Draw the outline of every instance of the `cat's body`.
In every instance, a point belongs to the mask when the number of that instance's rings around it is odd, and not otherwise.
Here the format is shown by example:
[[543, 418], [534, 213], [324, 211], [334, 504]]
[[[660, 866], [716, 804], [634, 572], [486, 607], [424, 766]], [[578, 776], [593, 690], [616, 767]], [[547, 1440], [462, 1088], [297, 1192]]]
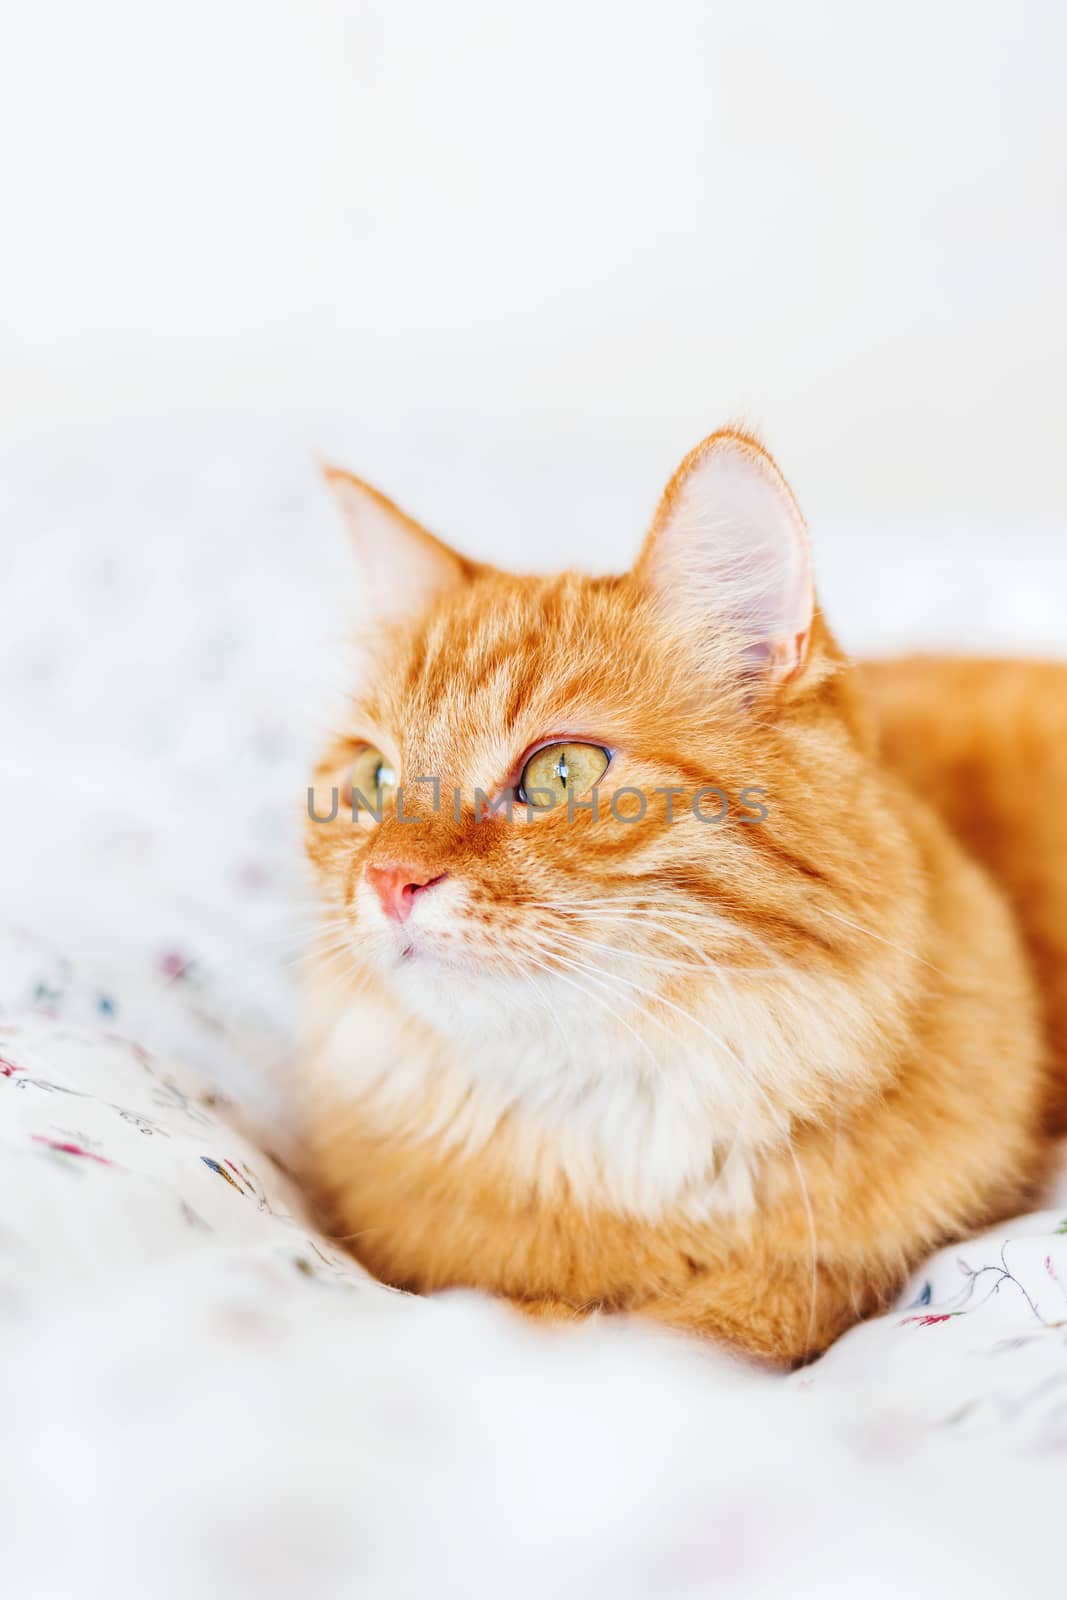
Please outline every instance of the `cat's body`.
[[861, 680], [878, 724], [882, 759], [937, 812], [966, 850], [988, 870], [1014, 913], [1039, 993], [1048, 1063], [1045, 1120], [1049, 1132], [1067, 1134], [1067, 664], [1042, 661], [916, 657], [861, 664]]
[[[378, 749], [404, 786], [401, 814], [390, 799], [380, 821], [309, 823], [308, 842], [332, 914], [309, 994], [306, 1085], [308, 1180], [332, 1229], [384, 1280], [417, 1290], [479, 1285], [550, 1316], [623, 1309], [699, 1331], [774, 1360], [802, 1360], [887, 1299], [921, 1255], [948, 1238], [1024, 1207], [1042, 1181], [1067, 1081], [1067, 822], [1057, 800], [1067, 787], [1067, 666], [933, 662], [850, 666], [811, 601], [803, 526], [777, 469], [749, 438], [726, 433], [694, 451], [671, 484], [635, 573], [620, 579], [519, 579], [466, 565], [353, 480], [336, 480], [359, 539], [390, 538], [394, 575], [380, 590], [376, 655], [351, 718], [319, 770], [324, 785]], [[544, 752], [563, 751], [563, 785], [592, 749], [608, 762], [598, 788], [641, 790], [647, 813], [638, 825], [583, 809], [478, 816], [477, 792], [510, 793]], [[691, 796], [712, 784], [731, 797], [727, 820], [709, 824]], [[765, 795], [762, 817], [736, 798], [754, 787]]]

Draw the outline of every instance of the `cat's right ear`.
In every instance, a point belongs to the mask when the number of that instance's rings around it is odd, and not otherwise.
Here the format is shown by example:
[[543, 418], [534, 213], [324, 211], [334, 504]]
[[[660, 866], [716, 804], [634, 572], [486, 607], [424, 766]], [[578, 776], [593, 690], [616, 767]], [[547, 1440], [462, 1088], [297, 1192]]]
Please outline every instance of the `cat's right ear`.
[[461, 585], [475, 574], [475, 565], [456, 553], [413, 520], [376, 489], [346, 471], [327, 464], [322, 471], [348, 526], [357, 560], [363, 620], [389, 622], [416, 615], [444, 593]]

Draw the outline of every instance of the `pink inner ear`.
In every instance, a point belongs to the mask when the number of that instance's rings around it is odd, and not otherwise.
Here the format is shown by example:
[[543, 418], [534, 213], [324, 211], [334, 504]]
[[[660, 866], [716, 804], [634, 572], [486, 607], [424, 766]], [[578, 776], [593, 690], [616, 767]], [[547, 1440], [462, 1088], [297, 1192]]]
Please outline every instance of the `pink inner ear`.
[[797, 674], [805, 663], [810, 637], [810, 629], [795, 635], [792, 640], [784, 638], [776, 642], [764, 641], [747, 647], [745, 653], [746, 663], [753, 672], [762, 675], [768, 671], [785, 683]]
[[797, 672], [805, 660], [814, 606], [809, 547], [805, 525], [788, 486], [769, 457], [753, 443], [733, 435], [715, 436], [686, 460], [666, 494], [639, 565], [639, 572], [661, 595], [665, 603], [696, 626], [735, 639], [749, 670], [769, 671], [783, 681]]

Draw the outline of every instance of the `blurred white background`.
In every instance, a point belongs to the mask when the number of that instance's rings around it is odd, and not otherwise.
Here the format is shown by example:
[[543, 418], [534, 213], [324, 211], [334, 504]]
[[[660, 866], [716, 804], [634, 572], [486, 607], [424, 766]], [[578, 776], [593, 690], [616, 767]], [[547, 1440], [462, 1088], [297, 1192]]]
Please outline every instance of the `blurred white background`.
[[[317, 479], [315, 451], [343, 460], [473, 554], [517, 566], [626, 564], [668, 475], [686, 449], [723, 420], [740, 417], [764, 432], [813, 523], [820, 595], [839, 637], [856, 652], [919, 647], [1067, 652], [1067, 319], [1067, 10], [1055, 0], [909, 0], [891, 7], [733, 0], [544, 0], [534, 8], [475, 0], [33, 0], [0, 0], [0, 146], [5, 154], [0, 227], [0, 745], [0, 825], [18, 838], [31, 802], [41, 848], [8, 853], [6, 894], [45, 932], [79, 918], [184, 938], [229, 960], [248, 934], [226, 931], [228, 861], [256, 842], [253, 876], [289, 868], [300, 853], [279, 819], [296, 817], [336, 658], [328, 643], [352, 581], [345, 538]], [[80, 787], [77, 826], [66, 814], [67, 789], [39, 784], [60, 748]], [[148, 810], [167, 847], [129, 849]], [[250, 821], [243, 798], [252, 772], [265, 802]]]
[[598, 460], [592, 482], [616, 470], [642, 491], [637, 526], [678, 455], [723, 418], [742, 416], [765, 432], [815, 522], [970, 527], [1063, 524], [1067, 265], [1067, 10], [1055, 0], [916, 0], [875, 8], [846, 3], [551, 0], [525, 7], [484, 0], [93, 0], [7, 0], [0, 52], [0, 140], [5, 153], [0, 281], [0, 421], [9, 442], [149, 417], [283, 424], [294, 445], [358, 452], [361, 470], [396, 472], [400, 438], [429, 442], [426, 504], [462, 518], [463, 494], [447, 462], [554, 470]]

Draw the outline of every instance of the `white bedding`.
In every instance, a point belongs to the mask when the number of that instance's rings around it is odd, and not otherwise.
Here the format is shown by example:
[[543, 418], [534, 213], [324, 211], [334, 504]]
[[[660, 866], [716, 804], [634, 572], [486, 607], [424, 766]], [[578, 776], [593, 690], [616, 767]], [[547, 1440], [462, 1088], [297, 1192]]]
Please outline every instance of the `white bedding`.
[[[296, 849], [306, 760], [335, 663], [328, 596], [343, 595], [346, 556], [304, 453], [291, 438], [111, 437], [13, 451], [0, 465], [0, 750], [0, 1438], [0, 1581], [10, 1595], [643, 1596], [1061, 1593], [1060, 1515], [1067, 1474], [1067, 1189], [1048, 1208], [943, 1253], [919, 1273], [892, 1314], [851, 1332], [815, 1367], [787, 1378], [763, 1376], [680, 1339], [610, 1322], [546, 1332], [471, 1294], [424, 1301], [386, 1291], [309, 1230], [294, 1194], [261, 1145], [233, 1129], [235, 1111], [280, 1149], [301, 908], [309, 893]], [[826, 603], [851, 645], [938, 642], [1062, 650], [1062, 556], [1053, 537], [851, 535], [815, 531]], [[400, 445], [365, 437], [348, 454], [456, 534], [467, 497], [473, 552], [523, 561], [536, 531], [545, 566], [576, 542], [592, 505], [604, 508], [584, 543], [606, 565], [638, 531], [641, 511], [592, 466], [533, 481], [519, 459], [477, 472], [439, 447], [412, 482]]]

